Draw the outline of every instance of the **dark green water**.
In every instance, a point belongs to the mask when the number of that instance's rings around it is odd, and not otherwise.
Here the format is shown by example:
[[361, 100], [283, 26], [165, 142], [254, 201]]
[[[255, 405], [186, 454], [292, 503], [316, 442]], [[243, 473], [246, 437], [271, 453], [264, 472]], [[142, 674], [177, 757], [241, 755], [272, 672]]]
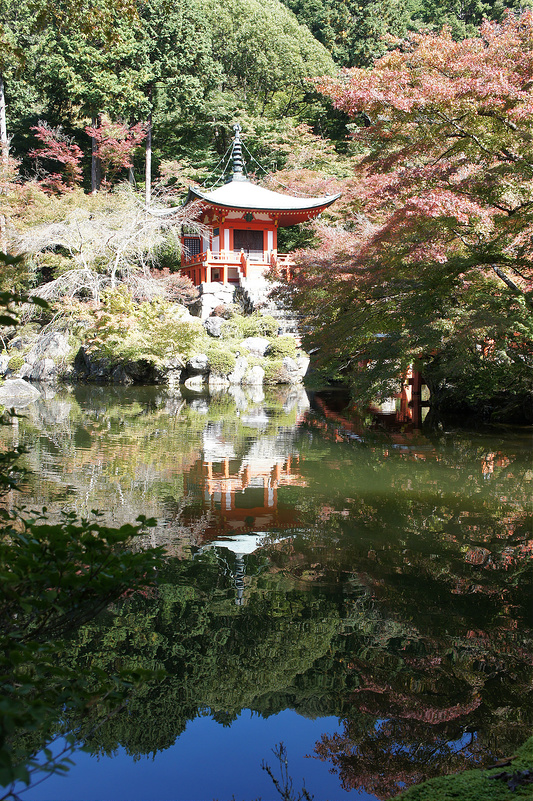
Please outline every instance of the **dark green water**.
[[82, 632], [68, 658], [110, 670], [127, 665], [166, 668], [166, 678], [137, 690], [127, 710], [102, 725], [90, 738], [92, 751], [108, 755], [120, 746], [135, 757], [171, 747], [190, 721], [208, 710], [215, 724], [230, 724], [245, 709], [266, 717], [289, 708], [308, 718], [335, 717], [342, 721], [338, 733], [317, 739], [314, 753], [336, 771], [340, 788], [363, 790], [379, 798], [390, 797], [406, 784], [507, 756], [529, 736], [533, 721], [532, 562], [531, 491], [533, 487], [531, 432], [504, 428], [469, 432], [452, 426], [415, 430], [387, 416], [362, 419], [344, 409], [339, 393], [306, 394], [303, 390], [224, 394], [210, 398], [175, 396], [163, 389], [78, 387], [33, 404], [3, 436], [11, 444], [27, 445], [26, 465], [33, 471], [25, 489], [34, 506], [46, 505], [53, 516], [65, 508], [84, 514], [99, 508], [112, 523], [128, 522], [141, 513], [158, 518], [158, 526], [144, 544], [166, 544], [170, 558], [157, 592], [117, 607]]

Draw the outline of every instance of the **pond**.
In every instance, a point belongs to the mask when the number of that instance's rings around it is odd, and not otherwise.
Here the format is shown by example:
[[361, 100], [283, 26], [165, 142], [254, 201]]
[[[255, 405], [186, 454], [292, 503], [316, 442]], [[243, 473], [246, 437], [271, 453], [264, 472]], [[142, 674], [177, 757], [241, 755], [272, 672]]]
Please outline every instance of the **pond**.
[[531, 734], [532, 634], [531, 431], [501, 428], [470, 432], [450, 425], [416, 428], [391, 413], [360, 416], [341, 392], [307, 392], [302, 389], [235, 390], [210, 397], [181, 395], [162, 388], [76, 387], [46, 394], [1, 434], [9, 445], [26, 445], [26, 502], [57, 517], [63, 509], [85, 515], [98, 508], [112, 524], [134, 520], [141, 513], [158, 519], [141, 545], [164, 544], [169, 557], [155, 592], [130, 598], [87, 626], [72, 644], [72, 663], [114, 671], [118, 665], [165, 669], [164, 678], [137, 687], [126, 707], [95, 727], [72, 718], [68, 725], [86, 732], [89, 753], [77, 753], [67, 778], [52, 777], [23, 795], [28, 801], [167, 800], [267, 801], [279, 797], [262, 762], [279, 778], [280, 765], [273, 751], [283, 742], [296, 790], [304, 784], [315, 800], [390, 798], [407, 786], [433, 776], [483, 765], [510, 754]]

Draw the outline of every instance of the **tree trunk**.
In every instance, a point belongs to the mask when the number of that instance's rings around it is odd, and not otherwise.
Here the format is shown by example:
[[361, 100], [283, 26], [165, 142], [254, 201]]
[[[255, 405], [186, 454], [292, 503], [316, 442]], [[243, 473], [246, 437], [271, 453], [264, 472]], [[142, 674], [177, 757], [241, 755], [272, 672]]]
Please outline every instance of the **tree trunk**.
[[0, 142], [2, 163], [6, 165], [9, 157], [9, 142], [7, 134], [6, 111], [5, 97], [3, 76], [0, 72]]
[[151, 198], [151, 169], [152, 147], [152, 115], [151, 111], [148, 117], [146, 142], [145, 151], [145, 201], [147, 207], [150, 204]]
[[[1, 161], [0, 170], [7, 183], [8, 177], [9, 153], [9, 140], [7, 134], [6, 109], [3, 75], [0, 71], [0, 137]], [[4, 252], [7, 248], [6, 231], [6, 220], [4, 214], [0, 212], [0, 250]], [[7, 188], [1, 192], [7, 194]]]
[[[92, 194], [97, 193], [100, 188], [101, 180], [101, 163], [97, 153], [97, 141], [93, 136], [91, 139], [91, 190]], [[92, 118], [92, 127], [95, 128], [99, 127], [100, 123], [100, 115]]]

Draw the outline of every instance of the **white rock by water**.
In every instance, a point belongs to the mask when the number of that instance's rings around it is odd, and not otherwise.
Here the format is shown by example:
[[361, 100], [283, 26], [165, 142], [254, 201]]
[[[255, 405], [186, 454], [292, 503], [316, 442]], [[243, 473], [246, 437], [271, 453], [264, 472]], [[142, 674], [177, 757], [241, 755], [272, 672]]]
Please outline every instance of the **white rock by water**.
[[8, 408], [15, 407], [25, 406], [41, 397], [41, 393], [29, 383], [22, 379], [17, 378], [15, 379], [7, 379], [4, 384], [0, 386], [0, 404]]
[[194, 356], [187, 362], [187, 370], [194, 374], [206, 374], [209, 370], [209, 361], [207, 355], [202, 353]]
[[233, 371], [228, 375], [228, 379], [231, 385], [239, 385], [242, 381], [246, 372], [248, 366], [248, 362], [247, 358], [243, 356], [237, 357], [235, 367]]
[[242, 381], [243, 384], [250, 385], [262, 385], [264, 377], [265, 372], [263, 368], [259, 365], [255, 365], [247, 371]]
[[269, 345], [269, 340], [263, 337], [249, 337], [240, 342], [241, 346], [247, 350], [251, 354], [256, 356], [263, 357]]

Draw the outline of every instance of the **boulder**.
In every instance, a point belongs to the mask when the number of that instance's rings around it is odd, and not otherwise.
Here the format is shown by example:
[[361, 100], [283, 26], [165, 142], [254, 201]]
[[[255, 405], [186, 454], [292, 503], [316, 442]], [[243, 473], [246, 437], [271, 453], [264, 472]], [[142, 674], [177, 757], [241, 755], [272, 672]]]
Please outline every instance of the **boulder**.
[[43, 358], [35, 361], [32, 366], [27, 376], [31, 381], [46, 382], [55, 382], [57, 379], [59, 374], [59, 370], [56, 364], [52, 358]]
[[111, 372], [110, 377], [111, 381], [115, 384], [125, 385], [129, 385], [133, 383], [133, 379], [128, 373], [123, 365], [116, 365]]
[[255, 365], [248, 370], [241, 382], [246, 385], [258, 386], [263, 384], [264, 376], [265, 372], [263, 368], [259, 365]]
[[41, 393], [27, 381], [19, 378], [7, 379], [4, 384], [0, 386], [0, 404], [8, 408], [25, 406], [41, 397]]
[[74, 370], [82, 377], [86, 377], [90, 374], [91, 361], [89, 356], [85, 350], [84, 347], [80, 347], [75, 357], [74, 362]]
[[57, 362], [65, 359], [69, 354], [71, 350], [68, 334], [56, 331], [49, 331], [39, 336], [31, 348], [26, 357], [27, 362], [34, 364], [37, 360], [51, 359]]
[[286, 355], [282, 361], [283, 367], [289, 383], [294, 384], [301, 382], [306, 373], [309, 362], [309, 357], [305, 356], [300, 356], [295, 359]]
[[231, 385], [237, 385], [241, 384], [246, 372], [248, 365], [248, 359], [244, 356], [237, 357], [235, 367], [233, 371], [228, 375], [228, 379]]
[[197, 354], [191, 358], [187, 363], [186, 367], [188, 372], [193, 375], [201, 375], [209, 373], [209, 362], [208, 358], [206, 354]]
[[233, 286], [224, 284], [220, 282], [205, 282], [200, 287], [200, 296], [197, 302], [191, 306], [198, 313], [202, 320], [209, 318], [213, 309], [220, 305], [229, 305], [233, 302], [234, 290]]
[[[126, 362], [123, 367], [126, 377], [125, 383], [150, 384], [154, 383], [154, 366], [152, 362], [145, 359], [140, 359]], [[116, 383], [124, 383], [121, 381], [116, 381], [113, 379]], [[115, 368], [113, 372], [114, 373], [117, 368]]]
[[154, 366], [153, 371], [153, 382], [157, 384], [161, 384], [165, 383], [172, 387], [176, 387], [179, 385], [183, 368], [183, 364], [179, 358], [170, 358], [164, 360], [160, 366]]
[[251, 354], [255, 356], [263, 357], [269, 345], [269, 340], [263, 337], [248, 337], [239, 344]]
[[218, 338], [221, 337], [222, 329], [223, 319], [219, 317], [209, 317], [202, 323], [206, 331], [210, 336]]
[[302, 379], [304, 378], [307, 372], [310, 362], [310, 358], [306, 355], [300, 355], [296, 358], [296, 362], [298, 369], [299, 374]]

